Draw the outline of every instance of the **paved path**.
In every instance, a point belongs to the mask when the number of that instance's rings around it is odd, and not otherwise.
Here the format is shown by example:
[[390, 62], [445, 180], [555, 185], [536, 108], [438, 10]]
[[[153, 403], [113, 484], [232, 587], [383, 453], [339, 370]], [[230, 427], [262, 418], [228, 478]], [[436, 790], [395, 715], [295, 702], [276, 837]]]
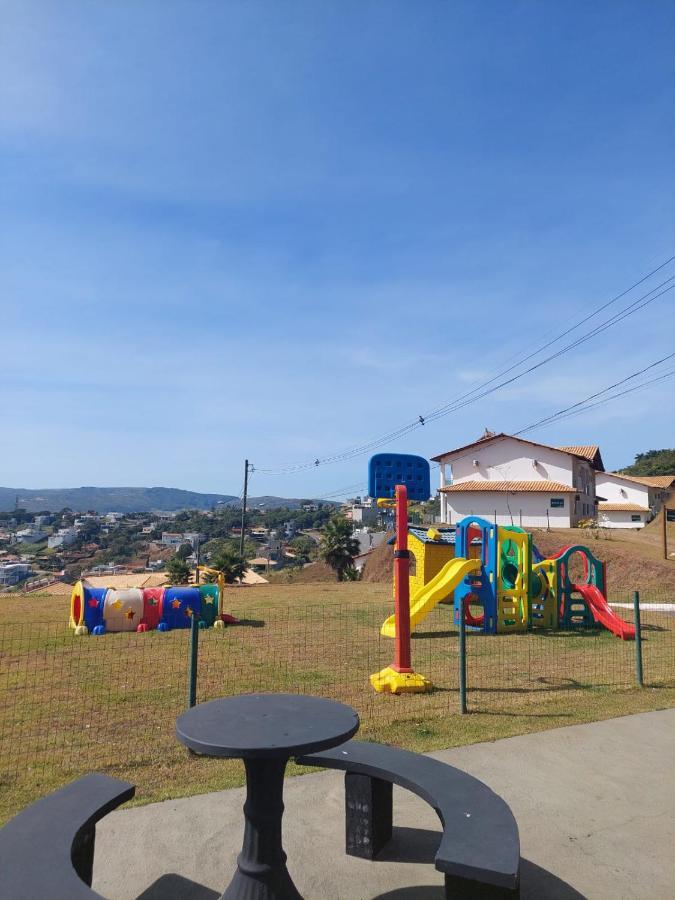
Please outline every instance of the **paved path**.
[[[485, 781], [509, 803], [519, 824], [523, 859], [522, 894], [524, 900], [569, 900], [585, 896], [594, 900], [672, 900], [675, 896], [675, 710], [666, 710], [431, 753]], [[98, 825], [94, 888], [112, 900], [141, 897], [145, 900], [216, 900], [229, 881], [241, 841], [243, 788], [114, 812]], [[440, 826], [435, 815], [421, 800], [395, 787], [395, 840], [382, 859], [372, 863], [344, 856], [343, 774], [329, 771], [286, 780], [284, 838], [290, 873], [306, 900], [443, 900], [442, 877], [432, 866]]]

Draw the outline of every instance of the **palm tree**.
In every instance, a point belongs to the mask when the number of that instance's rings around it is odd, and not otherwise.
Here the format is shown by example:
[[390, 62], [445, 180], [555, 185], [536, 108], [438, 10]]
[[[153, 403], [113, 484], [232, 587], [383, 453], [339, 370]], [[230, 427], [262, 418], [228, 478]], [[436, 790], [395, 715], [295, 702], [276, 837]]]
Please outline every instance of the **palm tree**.
[[226, 583], [231, 584], [236, 580], [240, 580], [244, 575], [248, 567], [245, 558], [238, 553], [223, 547], [209, 562], [210, 567], [217, 570], [223, 574]]
[[170, 584], [186, 584], [190, 576], [191, 570], [187, 563], [175, 555], [167, 564], [165, 568], [168, 579]]
[[335, 572], [338, 581], [342, 581], [349, 577], [350, 570], [354, 570], [354, 557], [358, 555], [360, 550], [359, 542], [352, 535], [352, 523], [339, 514], [330, 519], [324, 528], [320, 544], [320, 556]]

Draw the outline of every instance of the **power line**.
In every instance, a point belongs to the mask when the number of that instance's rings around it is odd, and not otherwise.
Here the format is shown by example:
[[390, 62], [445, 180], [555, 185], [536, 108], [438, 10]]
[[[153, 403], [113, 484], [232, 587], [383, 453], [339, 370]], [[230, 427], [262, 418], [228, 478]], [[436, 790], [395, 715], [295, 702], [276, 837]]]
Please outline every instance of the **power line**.
[[517, 436], [528, 432], [537, 427], [556, 421], [560, 418], [565, 418], [570, 414], [583, 411], [587, 408], [592, 408], [617, 397], [621, 396], [665, 378], [670, 377], [671, 372], [663, 374], [653, 379], [635, 386], [627, 390], [592, 404], [586, 407], [589, 402], [628, 382], [661, 364], [666, 361], [675, 357], [675, 353], [671, 353], [630, 375], [585, 398], [578, 402], [549, 415], [515, 432], [513, 436]]
[[293, 474], [319, 466], [348, 460], [373, 450], [404, 436], [429, 422], [434, 421], [471, 404], [518, 380], [584, 343], [643, 308], [675, 287], [667, 284], [675, 280], [675, 276], [670, 277], [620, 310], [592, 329], [528, 368], [497, 384], [493, 382], [521, 366], [586, 323], [640, 285], [674, 260], [675, 256], [671, 257], [629, 287], [606, 302], [578, 322], [518, 361], [471, 390], [394, 431], [388, 433], [361, 445], [309, 462], [279, 466], [275, 469], [258, 467], [258, 471], [271, 475]]
[[639, 391], [656, 383], [664, 381], [671, 377], [675, 376], [675, 369], [668, 372], [610, 396], [589, 404], [560, 416], [556, 419], [546, 423], [541, 427], [546, 427], [555, 422], [570, 418], [592, 409], [602, 406], [614, 400], [635, 392]]
[[[516, 437], [533, 430], [538, 427], [545, 427], [558, 421], [572, 417], [653, 385], [666, 380], [675, 376], [675, 368], [645, 381], [609, 396], [602, 396], [653, 369], [665, 362], [675, 357], [675, 351], [633, 373], [577, 402], [514, 432], [512, 436]], [[348, 488], [360, 487], [362, 493], [368, 489], [362, 482], [330, 493], [324, 494], [321, 499], [328, 499], [334, 496], [341, 496], [346, 494]], [[431, 463], [431, 471], [440, 468], [439, 463]]]

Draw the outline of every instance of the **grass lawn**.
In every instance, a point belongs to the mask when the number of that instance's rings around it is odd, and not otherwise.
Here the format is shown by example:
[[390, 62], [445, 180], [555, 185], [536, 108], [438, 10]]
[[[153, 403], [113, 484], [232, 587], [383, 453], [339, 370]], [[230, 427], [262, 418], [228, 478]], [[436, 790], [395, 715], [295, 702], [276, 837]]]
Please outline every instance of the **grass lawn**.
[[[414, 667], [432, 680], [436, 689], [430, 694], [398, 697], [374, 694], [367, 677], [392, 661], [393, 642], [379, 636], [379, 626], [391, 608], [391, 588], [388, 584], [322, 583], [229, 588], [225, 608], [241, 618], [243, 624], [221, 631], [200, 631], [198, 701], [253, 690], [308, 692], [339, 699], [357, 708], [362, 720], [361, 736], [419, 750], [437, 749], [669, 706], [675, 702], [675, 615], [643, 611], [645, 690], [634, 688], [634, 643], [621, 641], [605, 631], [492, 636], [468, 635], [469, 716], [457, 714], [457, 637], [448, 607], [440, 605], [421, 627], [413, 643]], [[101, 638], [75, 638], [68, 628], [67, 597], [6, 595], [0, 598], [0, 811], [2, 819], [49, 790], [85, 772], [99, 769], [137, 783], [137, 803], [225, 788], [243, 783], [242, 763], [192, 757], [174, 740], [174, 720], [187, 704], [188, 632], [111, 634]]]

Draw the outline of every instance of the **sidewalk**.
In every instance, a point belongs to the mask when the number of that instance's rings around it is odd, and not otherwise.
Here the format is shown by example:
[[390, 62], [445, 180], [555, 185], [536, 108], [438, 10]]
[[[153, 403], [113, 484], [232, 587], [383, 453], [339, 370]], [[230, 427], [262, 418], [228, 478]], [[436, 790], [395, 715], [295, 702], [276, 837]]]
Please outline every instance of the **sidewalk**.
[[[596, 900], [670, 900], [675, 882], [675, 710], [671, 709], [437, 752], [432, 755], [482, 779], [509, 803], [520, 828], [522, 861], [522, 897], [528, 900], [570, 900], [584, 896]], [[344, 855], [343, 775], [335, 771], [287, 779], [285, 792], [284, 839], [290, 873], [305, 900], [443, 900], [443, 878], [432, 866], [440, 825], [434, 812], [419, 799], [395, 787], [395, 839], [379, 860], [371, 863]], [[216, 900], [229, 882], [241, 844], [243, 788], [114, 812], [98, 825], [93, 888], [111, 900], [177, 898], [188, 900]]]

